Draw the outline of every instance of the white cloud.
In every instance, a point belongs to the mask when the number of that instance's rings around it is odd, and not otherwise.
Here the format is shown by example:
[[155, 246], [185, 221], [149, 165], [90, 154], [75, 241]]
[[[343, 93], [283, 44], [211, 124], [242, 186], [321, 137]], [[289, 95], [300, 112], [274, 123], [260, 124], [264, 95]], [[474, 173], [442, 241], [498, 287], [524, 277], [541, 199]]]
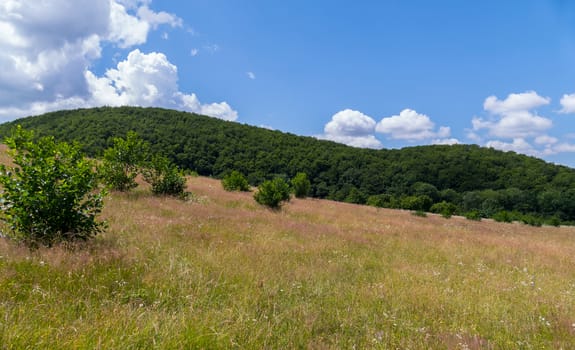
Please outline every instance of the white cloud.
[[[228, 103], [225, 102], [208, 104], [201, 104], [195, 94], [187, 95], [179, 93], [175, 96], [181, 100], [181, 108], [188, 111], [200, 114], [206, 115], [225, 120], [234, 121], [238, 119], [238, 113], [230, 107]], [[180, 104], [179, 100], [177, 104]]]
[[537, 151], [529, 142], [522, 138], [515, 138], [511, 143], [495, 140], [487, 142], [486, 146], [489, 147], [504, 151], [512, 151], [524, 154], [535, 156], [540, 156], [541, 152]]
[[417, 113], [415, 110], [405, 109], [398, 114], [390, 117], [384, 118], [378, 123], [375, 130], [379, 133], [386, 134], [393, 139], [412, 141], [418, 141], [435, 138], [448, 138], [451, 132], [449, 127], [440, 127], [438, 131], [434, 131], [435, 125], [427, 115]]
[[528, 92], [516, 94], [514, 93], [509, 94], [505, 100], [501, 101], [495, 96], [489, 96], [484, 103], [484, 109], [492, 113], [503, 115], [513, 112], [530, 110], [550, 103], [550, 98], [541, 97], [534, 91], [528, 91]]
[[139, 8], [137, 12], [139, 18], [144, 21], [148, 23], [155, 29], [162, 24], [167, 24], [173, 27], [182, 27], [183, 23], [181, 19], [176, 16], [172, 14], [168, 13], [162, 11], [157, 13], [149, 9], [147, 5], [144, 5]]
[[458, 139], [454, 138], [449, 138], [445, 139], [436, 139], [431, 142], [432, 144], [437, 145], [451, 145], [460, 144], [460, 142]]
[[90, 71], [85, 72], [91, 97], [90, 105], [101, 105], [118, 106], [122, 105], [157, 106], [180, 109], [228, 120], [236, 120], [239, 115], [226, 102], [207, 104], [201, 104], [195, 94], [188, 95], [179, 91], [177, 82], [178, 78], [176, 66], [169, 62], [164, 54], [154, 52], [145, 54], [136, 49], [130, 53], [125, 61], [119, 62], [116, 69], [109, 69], [103, 77], [98, 78]]
[[499, 100], [496, 96], [491, 96], [486, 99], [484, 103], [484, 109], [492, 114], [495, 118], [485, 119], [476, 117], [472, 119], [473, 130], [477, 132], [483, 129], [487, 130], [489, 135], [502, 138], [513, 139], [523, 139], [527, 137], [536, 137], [541, 135], [553, 125], [551, 119], [540, 116], [531, 111], [534, 108], [546, 105], [550, 103], [550, 99], [539, 96], [535, 91], [516, 94], [511, 94], [504, 100]]
[[330, 140], [356, 147], [369, 148], [381, 148], [383, 144], [374, 136], [374, 131], [376, 124], [375, 120], [368, 116], [358, 111], [347, 109], [333, 115], [331, 121], [326, 124], [324, 128], [324, 134], [317, 137], [320, 138]]
[[202, 105], [195, 95], [178, 91], [177, 67], [169, 62], [164, 54], [158, 53], [145, 54], [134, 49], [124, 61], [119, 62], [116, 68], [108, 69], [104, 76], [98, 77], [88, 69], [100, 57], [103, 43], [110, 43], [122, 48], [127, 48], [145, 43], [150, 31], [161, 25], [182, 27], [182, 20], [175, 15], [164, 12], [155, 12], [150, 9], [151, 0], [46, 0], [38, 2], [19, 0], [5, 0], [0, 3], [0, 92], [0, 119], [7, 120], [22, 116], [40, 114], [51, 110], [104, 105], [124, 105], [159, 106], [182, 109], [232, 120], [237, 119], [237, 113], [226, 102]]
[[246, 73], [247, 77], [252, 80], [255, 80], [256, 78], [255, 73], [254, 73], [250, 71]]
[[560, 103], [562, 105], [562, 109], [559, 111], [562, 113], [575, 113], [575, 94], [566, 94], [561, 98]]
[[567, 152], [570, 153], [575, 153], [575, 144], [562, 143], [554, 147], [554, 150], [559, 153]]
[[549, 136], [550, 135], [543, 135], [536, 137], [534, 140], [536, 144], [543, 145], [550, 145], [558, 143], [559, 140], [557, 138]]

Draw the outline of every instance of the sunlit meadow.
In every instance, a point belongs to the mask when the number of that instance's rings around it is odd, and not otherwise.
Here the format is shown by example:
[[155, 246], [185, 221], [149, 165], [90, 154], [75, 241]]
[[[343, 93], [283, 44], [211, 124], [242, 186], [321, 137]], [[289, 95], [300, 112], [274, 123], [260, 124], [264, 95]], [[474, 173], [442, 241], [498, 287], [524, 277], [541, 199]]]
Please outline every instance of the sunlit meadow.
[[257, 205], [250, 194], [224, 192], [219, 181], [198, 177], [188, 179], [188, 188], [193, 194], [191, 201], [154, 197], [144, 185], [129, 194], [112, 193], [107, 199], [103, 216], [109, 228], [89, 244], [32, 251], [0, 238], [0, 349], [44, 348], [135, 349], [237, 348], [242, 349], [337, 348], [354, 349], [575, 349], [575, 227], [536, 227], [435, 216], [418, 217], [405, 212], [310, 199], [290, 201], [279, 213]]

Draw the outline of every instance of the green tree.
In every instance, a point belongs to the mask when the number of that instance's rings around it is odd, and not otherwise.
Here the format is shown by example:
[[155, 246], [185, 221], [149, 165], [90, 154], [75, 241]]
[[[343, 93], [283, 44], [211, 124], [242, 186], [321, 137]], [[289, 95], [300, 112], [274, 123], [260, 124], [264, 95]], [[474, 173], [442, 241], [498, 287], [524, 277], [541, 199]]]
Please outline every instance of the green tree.
[[420, 211], [428, 211], [432, 204], [432, 200], [429, 196], [425, 195], [418, 196], [407, 196], [402, 198], [400, 204], [401, 208], [404, 209]]
[[244, 175], [238, 171], [234, 170], [222, 179], [222, 184], [223, 188], [227, 191], [250, 191], [250, 187], [248, 182]]
[[456, 212], [457, 208], [453, 203], [445, 202], [447, 201], [441, 201], [443, 202], [436, 203], [431, 206], [430, 210], [432, 213], [436, 213], [439, 214], [445, 218], [449, 218]]
[[78, 144], [70, 144], [63, 142], [56, 142], [53, 137], [45, 137], [33, 142], [33, 133], [18, 126], [10, 137], [6, 138], [5, 142], [9, 147], [15, 166], [9, 167], [4, 165], [0, 166], [0, 185], [4, 188], [0, 194], [1, 217], [10, 227], [9, 236], [35, 247], [40, 244], [50, 246], [60, 241], [85, 240], [99, 233], [105, 225], [95, 219], [102, 210], [104, 193], [98, 190], [98, 176], [94, 169], [95, 164], [84, 157]]
[[170, 195], [185, 198], [186, 194], [186, 179], [175, 165], [169, 161], [169, 159], [163, 156], [154, 156], [151, 161], [146, 164], [141, 170], [144, 180], [152, 186], [152, 192], [157, 195]]
[[137, 133], [129, 130], [125, 139], [118, 137], [113, 139], [113, 147], [106, 149], [104, 153], [104, 160], [100, 172], [105, 182], [111, 189], [119, 191], [128, 191], [133, 188], [137, 187], [136, 178], [140, 170], [141, 165], [149, 158], [150, 150], [149, 144], [140, 138]]
[[258, 188], [258, 191], [254, 194], [254, 198], [258, 203], [269, 207], [273, 209], [278, 209], [281, 207], [282, 203], [290, 200], [290, 190], [289, 186], [287, 182], [281, 178], [274, 178], [276, 179], [264, 181]]
[[291, 181], [293, 191], [296, 198], [305, 198], [308, 196], [311, 189], [311, 183], [307, 176], [307, 174], [303, 172], [299, 172]]

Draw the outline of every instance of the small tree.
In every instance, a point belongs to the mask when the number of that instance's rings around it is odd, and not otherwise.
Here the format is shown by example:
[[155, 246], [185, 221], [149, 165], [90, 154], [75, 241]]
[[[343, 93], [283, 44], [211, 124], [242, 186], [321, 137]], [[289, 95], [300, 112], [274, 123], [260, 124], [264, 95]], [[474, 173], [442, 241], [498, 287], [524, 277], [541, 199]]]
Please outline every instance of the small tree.
[[238, 171], [234, 170], [222, 179], [222, 184], [223, 188], [227, 191], [250, 191], [250, 187], [248, 182], [244, 175]]
[[443, 202], [436, 203], [431, 206], [430, 210], [432, 213], [436, 213], [441, 215], [441, 216], [445, 218], [449, 218], [456, 212], [457, 208], [453, 203], [445, 202], [447, 201], [441, 201]]
[[96, 221], [96, 217], [102, 210], [104, 193], [98, 190], [98, 177], [93, 162], [85, 158], [77, 144], [72, 145], [62, 142], [56, 142], [53, 137], [44, 137], [35, 142], [33, 140], [33, 133], [18, 126], [10, 137], [6, 138], [5, 142], [10, 148], [10, 153], [13, 158], [14, 167], [0, 166], [0, 185], [4, 188], [0, 194], [0, 202], [2, 209], [2, 218], [10, 227], [9, 236], [33, 246], [40, 244], [50, 246], [58, 241], [85, 240], [95, 235], [103, 229], [104, 223]]
[[281, 178], [276, 178], [273, 180], [269, 180], [265, 181], [258, 187], [258, 191], [254, 195], [254, 199], [260, 204], [265, 205], [273, 209], [279, 209], [284, 201], [290, 201], [290, 190], [289, 186], [287, 182]]
[[311, 183], [307, 176], [307, 174], [299, 171], [291, 181], [291, 183], [295, 197], [298, 198], [305, 198], [308, 196], [311, 189]]
[[146, 166], [142, 168], [142, 173], [144, 180], [152, 186], [152, 192], [157, 195], [167, 195], [185, 197], [186, 179], [175, 165], [170, 162], [169, 159], [163, 156], [154, 156], [150, 162]]
[[131, 131], [127, 133], [125, 139], [118, 137], [113, 139], [113, 147], [107, 149], [104, 153], [104, 160], [100, 172], [105, 182], [111, 189], [119, 191], [127, 191], [138, 186], [135, 179], [139, 171], [140, 167], [149, 157], [150, 152], [148, 143], [142, 140], [135, 132]]

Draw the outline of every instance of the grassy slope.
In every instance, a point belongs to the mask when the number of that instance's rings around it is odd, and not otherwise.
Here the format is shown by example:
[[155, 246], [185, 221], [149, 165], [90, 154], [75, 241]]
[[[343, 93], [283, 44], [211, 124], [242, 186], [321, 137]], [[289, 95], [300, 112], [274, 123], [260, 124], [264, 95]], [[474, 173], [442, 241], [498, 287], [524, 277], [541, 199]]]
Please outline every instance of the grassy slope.
[[219, 181], [203, 178], [190, 178], [188, 188], [196, 194], [196, 200], [186, 203], [173, 199], [152, 197], [144, 187], [130, 194], [112, 194], [107, 201], [104, 213], [110, 229], [86, 247], [73, 252], [60, 248], [31, 252], [0, 239], [0, 349], [42, 348], [163, 349], [200, 348], [450, 348], [575, 348], [575, 227], [554, 228], [469, 221], [461, 218], [417, 217], [409, 213], [319, 200], [294, 200], [278, 213], [257, 206], [249, 193], [229, 193], [222, 190]]

